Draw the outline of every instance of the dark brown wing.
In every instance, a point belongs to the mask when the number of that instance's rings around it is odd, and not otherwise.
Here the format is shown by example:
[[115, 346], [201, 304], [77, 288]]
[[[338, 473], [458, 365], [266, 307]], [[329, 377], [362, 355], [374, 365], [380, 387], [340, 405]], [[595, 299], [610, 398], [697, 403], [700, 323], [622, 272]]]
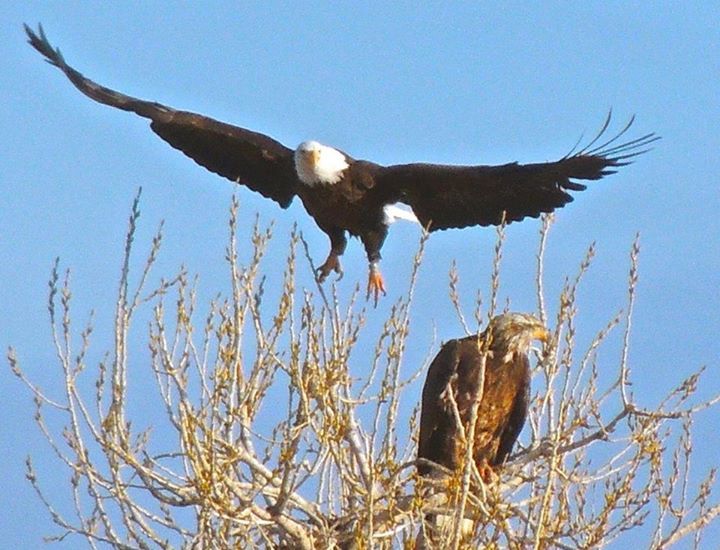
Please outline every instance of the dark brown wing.
[[151, 120], [151, 128], [163, 139], [202, 166], [215, 173], [248, 187], [277, 202], [285, 209], [294, 198], [297, 179], [293, 162], [293, 151], [268, 136], [228, 124], [197, 114], [175, 110], [162, 104], [140, 100], [117, 92], [97, 84], [66, 64], [59, 50], [51, 47], [40, 25], [37, 34], [25, 24], [30, 44], [45, 57], [48, 62], [62, 70], [75, 86], [83, 93], [98, 102], [142, 116]]
[[618, 140], [631, 127], [632, 119], [621, 132], [604, 143], [597, 145], [611, 121], [609, 115], [603, 128], [587, 146], [555, 162], [522, 165], [515, 163], [498, 166], [450, 166], [427, 164], [394, 165], [380, 169], [376, 177], [377, 186], [385, 188], [389, 197], [408, 203], [422, 224], [433, 230], [480, 225], [496, 225], [502, 222], [504, 212], [506, 222], [519, 221], [526, 217], [537, 217], [542, 213], [551, 212], [574, 199], [567, 191], [582, 191], [587, 187], [574, 180], [596, 180], [615, 172], [615, 168], [628, 164], [631, 158], [647, 151], [647, 146], [660, 138], [651, 133], [628, 142], [617, 144]]
[[[457, 427], [449, 400], [442, 395], [448, 389], [452, 376], [456, 373], [460, 357], [458, 340], [451, 340], [444, 345], [433, 360], [428, 370], [422, 394], [420, 427], [418, 447], [418, 458], [423, 458], [444, 466], [451, 469], [455, 466], [455, 451]], [[422, 464], [418, 464], [418, 472], [423, 475], [431, 473], [432, 467]]]
[[523, 354], [518, 354], [514, 360], [524, 362], [517, 370], [523, 373], [524, 377], [521, 382], [521, 386], [517, 390], [511, 411], [500, 437], [497, 453], [494, 460], [491, 465], [502, 465], [510, 454], [515, 443], [521, 432], [525, 422], [529, 405], [530, 393], [530, 371], [529, 362], [527, 356]]

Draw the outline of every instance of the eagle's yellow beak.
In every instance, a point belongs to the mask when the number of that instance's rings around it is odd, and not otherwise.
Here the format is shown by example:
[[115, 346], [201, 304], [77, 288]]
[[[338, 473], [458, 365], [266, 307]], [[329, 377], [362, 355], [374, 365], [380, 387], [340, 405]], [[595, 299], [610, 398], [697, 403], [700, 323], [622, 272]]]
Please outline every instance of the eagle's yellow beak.
[[548, 342], [551, 337], [551, 333], [547, 329], [543, 327], [538, 327], [533, 333], [533, 338], [540, 341], [544, 342]]
[[313, 169], [318, 163], [320, 154], [320, 151], [316, 149], [312, 149], [306, 152], [306, 157], [308, 162]]

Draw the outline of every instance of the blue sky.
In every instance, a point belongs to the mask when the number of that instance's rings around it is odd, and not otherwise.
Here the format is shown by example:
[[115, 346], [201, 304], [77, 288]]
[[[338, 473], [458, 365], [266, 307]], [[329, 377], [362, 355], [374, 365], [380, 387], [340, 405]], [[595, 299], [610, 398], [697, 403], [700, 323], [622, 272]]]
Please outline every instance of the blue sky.
[[[50, 388], [56, 372], [46, 316], [46, 283], [54, 257], [72, 269], [75, 315], [81, 325], [95, 309], [97, 358], [110, 346], [112, 314], [127, 216], [138, 185], [143, 187], [137, 259], [146, 250], [160, 220], [165, 220], [165, 242], [157, 273], [168, 276], [184, 264], [201, 279], [201, 299], [228, 289], [224, 258], [228, 206], [235, 192], [241, 201], [241, 225], [247, 233], [257, 211], [265, 223], [275, 219], [276, 246], [270, 252], [281, 259], [293, 223], [298, 222], [317, 264], [327, 253], [327, 240], [296, 203], [286, 212], [263, 198], [200, 169], [155, 136], [140, 118], [93, 103], [83, 96], [26, 44], [21, 24], [42, 22], [52, 43], [61, 48], [68, 62], [96, 81], [133, 95], [198, 112], [271, 135], [291, 147], [308, 138], [337, 146], [354, 156], [386, 164], [416, 161], [475, 164], [553, 160], [566, 153], [581, 135], [593, 135], [612, 106], [617, 128], [636, 113], [635, 136], [654, 131], [663, 137], [654, 150], [608, 179], [595, 183], [557, 216], [548, 251], [550, 291], [556, 294], [564, 275], [574, 273], [587, 245], [596, 240], [598, 252], [580, 303], [587, 338], [623, 306], [630, 245], [637, 231], [641, 234], [640, 283], [631, 352], [635, 391], [647, 405], [693, 370], [708, 364], [706, 395], [718, 390], [720, 306], [719, 133], [720, 16], [705, 3], [677, 3], [665, 10], [642, 2], [544, 3], [503, 3], [501, 7], [483, 7], [476, 3], [322, 3], [209, 3], [187, 4], [135, 3], [131, 9], [93, 3], [5, 2], [0, 7], [0, 37], [4, 57], [0, 69], [0, 151], [0, 344], [17, 348], [23, 366], [35, 380]], [[35, 547], [53, 527], [23, 476], [23, 461], [28, 452], [51, 479], [54, 465], [32, 420], [32, 402], [6, 367], [0, 371], [3, 400], [0, 425], [4, 472], [0, 494], [5, 517], [0, 536], [10, 546]], [[463, 333], [447, 298], [447, 270], [457, 258], [469, 309], [476, 287], [486, 290], [495, 233], [478, 228], [431, 235], [418, 289], [416, 349], [408, 356], [422, 361], [436, 336], [440, 341]], [[532, 311], [535, 305], [531, 289], [538, 222], [531, 220], [509, 227], [503, 293], [515, 309]], [[382, 252], [389, 297], [379, 306], [379, 316], [403, 290], [419, 235], [415, 227], [395, 225]], [[718, 466], [717, 410], [701, 416], [696, 428], [698, 469]], [[365, 283], [366, 263], [360, 243], [351, 241], [344, 259], [346, 274], [338, 289], [347, 294], [356, 280]], [[65, 471], [49, 485], [61, 487], [67, 478]]]

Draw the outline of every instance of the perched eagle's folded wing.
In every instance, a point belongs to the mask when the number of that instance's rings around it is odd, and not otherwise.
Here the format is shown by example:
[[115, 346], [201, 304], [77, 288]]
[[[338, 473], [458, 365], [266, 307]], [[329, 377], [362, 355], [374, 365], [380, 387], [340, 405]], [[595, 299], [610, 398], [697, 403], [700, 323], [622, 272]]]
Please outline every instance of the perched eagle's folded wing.
[[[421, 416], [418, 447], [418, 457], [448, 467], [456, 462], [456, 440], [459, 429], [450, 403], [452, 398], [449, 394], [453, 392], [452, 381], [456, 374], [460, 358], [460, 346], [457, 340], [451, 340], [445, 343], [429, 367], [422, 393], [421, 408]], [[422, 475], [432, 473], [433, 467], [426, 463], [419, 463], [418, 472]]]
[[142, 100], [125, 95], [97, 84], [66, 64], [59, 50], [52, 47], [40, 26], [37, 34], [25, 24], [30, 44], [45, 57], [48, 62], [62, 70], [75, 86], [83, 93], [98, 102], [142, 116], [151, 120], [151, 128], [163, 139], [202, 166], [215, 173], [241, 184], [277, 202], [284, 208], [288, 206], [295, 194], [297, 178], [294, 168], [293, 151], [268, 136], [228, 124], [197, 114], [176, 110], [161, 104]]
[[515, 163], [498, 166], [453, 166], [426, 164], [395, 165], [382, 168], [376, 176], [376, 184], [411, 206], [421, 223], [432, 231], [449, 228], [459, 228], [475, 225], [496, 225], [501, 223], [504, 215], [506, 222], [519, 221], [526, 217], [538, 217], [541, 213], [551, 212], [574, 200], [568, 191], [582, 191], [587, 187], [573, 180], [596, 180], [613, 173], [615, 168], [628, 164], [631, 158], [645, 152], [648, 145], [660, 138], [651, 133], [628, 142], [616, 144], [617, 140], [628, 130], [633, 120], [618, 134], [601, 145], [595, 145], [609, 125], [609, 116], [601, 131], [587, 146], [555, 162], [522, 165]]
[[513, 404], [500, 435], [497, 454], [493, 463], [501, 465], [507, 460], [520, 434], [525, 423], [527, 414], [530, 404], [530, 366], [527, 356], [524, 355], [520, 357], [516, 357], [515, 361], [523, 361], [525, 365], [522, 372], [527, 375], [524, 379], [520, 380], [516, 395], [514, 397]]

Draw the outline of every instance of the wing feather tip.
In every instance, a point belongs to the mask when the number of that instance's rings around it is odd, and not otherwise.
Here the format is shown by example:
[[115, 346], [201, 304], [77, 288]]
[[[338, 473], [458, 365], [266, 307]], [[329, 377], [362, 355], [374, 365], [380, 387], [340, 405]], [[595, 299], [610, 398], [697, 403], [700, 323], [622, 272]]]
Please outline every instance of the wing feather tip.
[[[587, 185], [582, 184], [572, 181], [567, 181], [562, 183], [561, 185], [564, 189], [568, 189], [574, 191], [583, 191], [587, 189]], [[569, 195], [567, 196], [571, 197], [573, 196]]]
[[42, 24], [38, 22], [38, 27], [37, 32], [31, 28], [27, 23], [22, 23], [27, 36], [29, 44], [45, 58], [45, 61], [64, 70], [66, 66], [63, 56], [59, 48], [54, 48], [50, 43], [46, 35]]

